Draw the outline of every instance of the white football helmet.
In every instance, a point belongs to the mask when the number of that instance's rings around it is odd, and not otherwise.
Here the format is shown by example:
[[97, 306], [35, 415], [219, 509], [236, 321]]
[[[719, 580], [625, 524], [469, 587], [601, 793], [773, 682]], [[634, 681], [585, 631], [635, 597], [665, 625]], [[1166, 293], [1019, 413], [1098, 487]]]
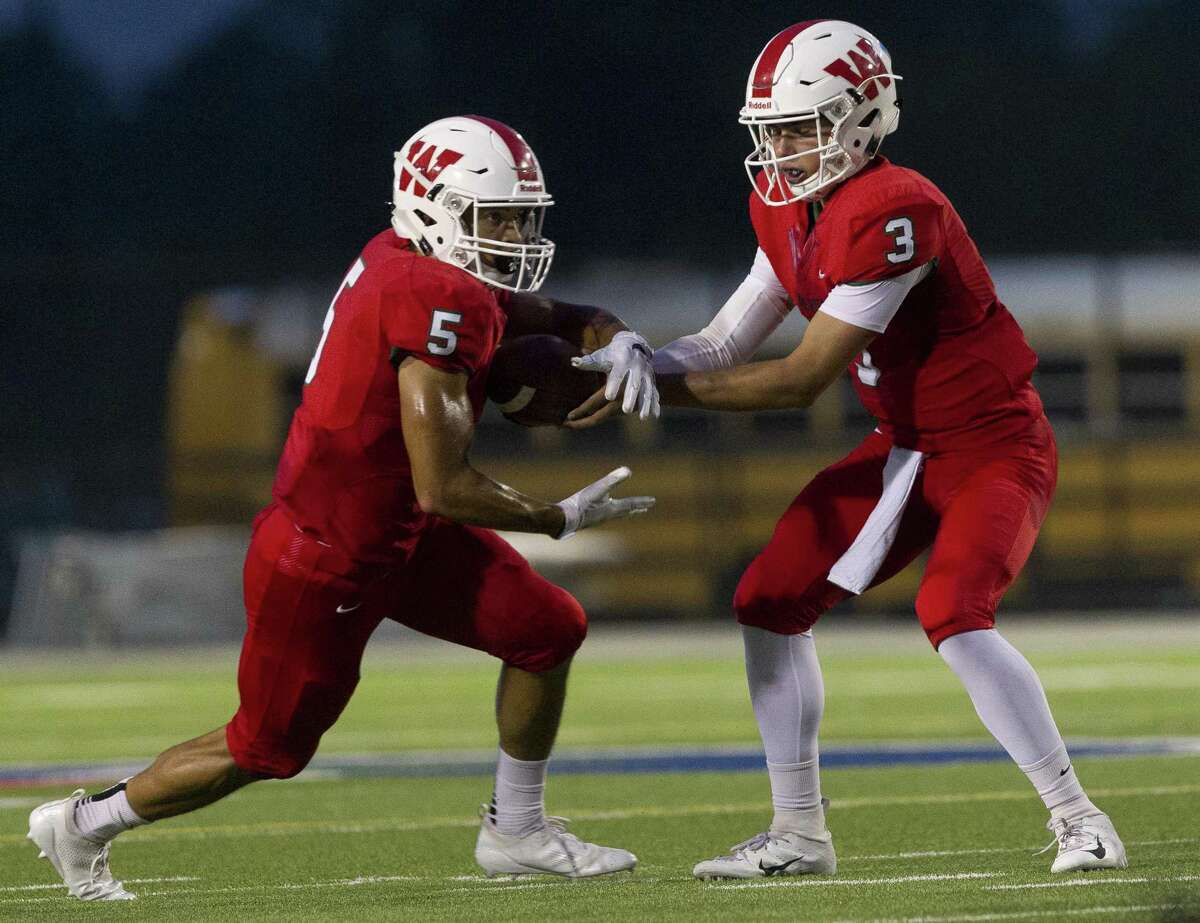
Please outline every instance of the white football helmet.
[[[833, 186], [858, 172], [877, 152], [884, 137], [898, 128], [900, 103], [889, 53], [876, 37], [851, 23], [834, 20], [812, 20], [791, 26], [777, 34], [758, 56], [749, 77], [739, 122], [748, 126], [756, 147], [745, 160], [746, 171], [764, 203], [779, 205], [822, 198]], [[769, 126], [809, 120], [816, 123], [816, 146], [799, 153], [777, 158], [768, 137]], [[820, 152], [819, 169], [799, 182], [791, 183], [783, 172], [789, 163], [814, 152]], [[765, 191], [755, 180], [758, 167], [766, 173]]]
[[[541, 236], [545, 209], [553, 204], [536, 156], [518, 132], [498, 121], [475, 115], [441, 119], [426, 126], [411, 137], [395, 155], [393, 189], [393, 228], [399, 236], [409, 240], [423, 253], [464, 270], [489, 285], [514, 292], [538, 290], [551, 266], [555, 244]], [[479, 235], [479, 213], [489, 208], [520, 208], [524, 215], [519, 243], [496, 241]]]

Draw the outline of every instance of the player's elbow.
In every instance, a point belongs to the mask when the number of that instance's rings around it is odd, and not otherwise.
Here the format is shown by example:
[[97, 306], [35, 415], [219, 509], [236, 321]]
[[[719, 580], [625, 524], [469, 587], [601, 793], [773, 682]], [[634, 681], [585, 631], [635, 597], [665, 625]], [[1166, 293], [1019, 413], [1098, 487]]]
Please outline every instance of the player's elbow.
[[414, 488], [416, 501], [422, 511], [429, 515], [449, 517], [453, 504], [451, 494], [442, 478], [428, 476], [422, 477], [414, 473]]
[[828, 370], [799, 362], [792, 356], [782, 360], [781, 374], [776, 378], [777, 383], [776, 394], [778, 400], [777, 407], [784, 409], [808, 409], [827, 387], [835, 380], [838, 373], [837, 369]]
[[792, 402], [790, 406], [799, 409], [808, 409], [815, 401], [820, 392], [812, 387], [806, 385], [796, 388], [791, 395]]
[[416, 490], [416, 501], [423, 512], [429, 515], [444, 516], [446, 512], [446, 506], [443, 495], [439, 490]]
[[812, 405], [819, 393], [813, 386], [811, 382], [802, 377], [789, 377], [781, 380], [775, 389], [773, 405], [775, 409], [807, 409]]
[[417, 503], [426, 514], [452, 519], [459, 519], [470, 504], [471, 485], [470, 478], [470, 469], [465, 465], [460, 468], [440, 469], [433, 472], [419, 473], [414, 471], [413, 485]]

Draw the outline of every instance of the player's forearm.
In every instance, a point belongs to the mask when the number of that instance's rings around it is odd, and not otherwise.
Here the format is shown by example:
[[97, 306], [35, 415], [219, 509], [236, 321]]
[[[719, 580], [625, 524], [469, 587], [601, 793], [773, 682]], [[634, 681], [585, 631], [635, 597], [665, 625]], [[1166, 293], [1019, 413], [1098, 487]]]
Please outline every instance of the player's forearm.
[[543, 334], [550, 334], [566, 340], [589, 352], [608, 344], [617, 333], [628, 328], [621, 319], [607, 310], [594, 306], [573, 304], [530, 293], [518, 293], [510, 299], [505, 337]]
[[767, 360], [715, 371], [680, 374], [658, 375], [657, 380], [661, 400], [666, 405], [724, 411], [747, 411], [809, 407], [823, 389], [826, 383], [795, 372], [786, 360]]
[[608, 344], [618, 332], [629, 329], [621, 319], [605, 309], [588, 305], [579, 305], [554, 301], [551, 308], [551, 333], [578, 346], [586, 352], [591, 352]]
[[546, 534], [554, 537], [562, 533], [565, 521], [563, 512], [557, 505], [532, 498], [489, 478], [467, 464], [453, 473], [436, 478], [436, 486], [418, 487], [418, 502], [424, 511], [466, 524], [501, 530]]

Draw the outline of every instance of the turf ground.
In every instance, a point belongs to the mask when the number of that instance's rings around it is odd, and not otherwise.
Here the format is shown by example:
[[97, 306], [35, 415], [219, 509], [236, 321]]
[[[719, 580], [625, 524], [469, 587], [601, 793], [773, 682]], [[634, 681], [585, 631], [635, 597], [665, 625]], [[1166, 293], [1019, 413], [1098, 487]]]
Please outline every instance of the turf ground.
[[[1006, 762], [830, 768], [823, 775], [840, 866], [838, 877], [707, 883], [690, 879], [691, 864], [761, 830], [770, 814], [764, 773], [552, 774], [547, 805], [586, 837], [631, 848], [642, 859], [634, 876], [587, 881], [481, 879], [471, 859], [476, 807], [491, 791], [487, 776], [343, 777], [326, 769], [291, 782], [256, 785], [202, 812], [140, 829], [114, 843], [113, 866], [141, 897], [130, 905], [85, 905], [64, 898], [52, 872], [24, 839], [28, 809], [64, 786], [14, 786], [0, 791], [0, 918], [25, 920], [124, 918], [201, 920], [746, 919], [835, 920], [1200, 920], [1200, 756], [1188, 755], [1075, 759], [1082, 781], [1118, 824], [1132, 856], [1129, 870], [1064, 878], [1047, 874], [1051, 854], [1030, 855], [1048, 841], [1041, 806], [1018, 771]], [[118, 657], [0, 655], [0, 769], [138, 758], [223, 723], [234, 704], [232, 651]], [[628, 632], [598, 629], [577, 660], [560, 748], [754, 744], [756, 734], [745, 692], [736, 635], [726, 627], [707, 631]], [[1200, 631], [1193, 620], [1015, 622], [1005, 631], [1039, 669], [1060, 725], [1069, 739], [1174, 738], [1185, 752], [1200, 734]], [[833, 623], [818, 635], [828, 693], [823, 740], [851, 751], [858, 742], [961, 744], [985, 740], [975, 714], [950, 673], [914, 629], [859, 631]], [[494, 743], [489, 714], [495, 666], [470, 652], [408, 642], [379, 645], [369, 656], [357, 697], [322, 747], [324, 755], [479, 749]]]

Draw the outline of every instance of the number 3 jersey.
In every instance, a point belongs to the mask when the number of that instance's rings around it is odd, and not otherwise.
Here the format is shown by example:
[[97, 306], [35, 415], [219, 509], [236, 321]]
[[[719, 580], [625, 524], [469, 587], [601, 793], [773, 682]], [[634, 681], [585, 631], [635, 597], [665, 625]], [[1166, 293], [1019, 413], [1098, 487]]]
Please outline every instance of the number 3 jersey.
[[294, 414], [273, 487], [273, 496], [298, 526], [353, 560], [381, 564], [407, 556], [428, 520], [416, 501], [409, 459], [402, 432], [397, 370], [404, 358], [413, 356], [435, 367], [468, 375], [468, 393], [477, 421], [484, 407], [486, 375], [507, 318], [493, 291], [463, 271], [407, 249], [407, 243], [389, 229], [373, 237], [349, 271], [330, 308], [322, 337], [307, 374], [301, 405]]
[[849, 369], [860, 401], [896, 445], [928, 452], [950, 450], [1003, 440], [1023, 430], [1042, 413], [1042, 403], [1030, 380], [1037, 360], [1014, 319], [999, 299], [983, 260], [951, 203], [930, 181], [879, 156], [862, 171], [835, 189], [822, 203], [767, 206], [754, 191], [750, 197], [751, 218], [761, 248], [795, 306], [810, 320], [836, 286], [864, 285], [929, 267], [879, 336]]

